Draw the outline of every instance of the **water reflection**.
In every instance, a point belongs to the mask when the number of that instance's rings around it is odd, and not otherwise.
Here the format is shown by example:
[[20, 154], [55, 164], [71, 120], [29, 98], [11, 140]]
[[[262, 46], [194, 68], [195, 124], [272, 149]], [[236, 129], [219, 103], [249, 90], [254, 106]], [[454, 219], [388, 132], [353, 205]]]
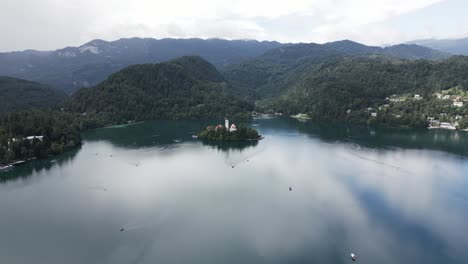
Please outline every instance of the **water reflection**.
[[398, 128], [372, 127], [352, 124], [348, 124], [329, 122], [299, 122], [293, 119], [267, 120], [262, 122], [270, 129], [290, 131], [291, 126], [295, 128], [302, 133], [309, 136], [319, 138], [324, 141], [329, 142], [350, 142], [366, 148], [390, 149], [396, 147], [406, 149], [427, 149], [438, 150], [453, 153], [459, 155], [468, 155], [468, 132], [460, 131], [437, 130]]
[[25, 180], [29, 177], [39, 174], [45, 174], [52, 169], [55, 168], [69, 165], [75, 157], [82, 147], [80, 146], [53, 158], [48, 159], [38, 160], [31, 161], [25, 164], [17, 166], [10, 170], [0, 173], [0, 184], [9, 183], [7, 182], [18, 180]]
[[227, 142], [220, 142], [206, 141], [202, 141], [203, 146], [207, 146], [211, 147], [220, 151], [225, 151], [225, 152], [233, 150], [241, 151], [243, 150], [252, 148], [258, 145], [259, 141], [247, 141]]
[[181, 143], [183, 141], [193, 141], [192, 135], [195, 135], [208, 125], [221, 122], [218, 120], [201, 120], [181, 121], [157, 120], [156, 121], [152, 121], [124, 126], [119, 126], [93, 130], [84, 134], [86, 141], [107, 141], [116, 146], [132, 148], [140, 148], [151, 147], [157, 145], [165, 145]]
[[[468, 238], [463, 231], [467, 228], [468, 208], [468, 159], [464, 156], [418, 148], [418, 143], [405, 143], [424, 139], [425, 132], [416, 132], [416, 139], [406, 139], [394, 130], [345, 127], [341, 129], [335, 127], [321, 128], [316, 124], [300, 124], [285, 120], [254, 121], [264, 138], [258, 145], [235, 147], [217, 147], [182, 137], [180, 142], [157, 144], [141, 143], [138, 148], [118, 142], [135, 142], [136, 137], [146, 137], [144, 133], [122, 133], [120, 137], [130, 137], [131, 141], [102, 134], [97, 138], [86, 138], [86, 143], [75, 157], [61, 166], [37, 172], [41, 179], [23, 188], [0, 187], [0, 263], [33, 263], [39, 259], [52, 263], [274, 263], [350, 263], [349, 252], [357, 253], [360, 263], [466, 263]], [[149, 135], [164, 130], [154, 124], [146, 128]], [[167, 138], [178, 138], [177, 132], [167, 131]], [[434, 149], [444, 150], [439, 144]], [[457, 140], [464, 140], [460, 133]], [[351, 135], [352, 140], [342, 139]]]

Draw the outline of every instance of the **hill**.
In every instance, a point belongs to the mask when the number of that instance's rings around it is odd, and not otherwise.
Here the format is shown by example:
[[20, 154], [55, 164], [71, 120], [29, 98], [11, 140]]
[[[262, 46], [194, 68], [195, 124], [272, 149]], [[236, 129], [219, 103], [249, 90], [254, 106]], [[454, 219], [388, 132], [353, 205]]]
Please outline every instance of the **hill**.
[[[314, 119], [329, 119], [367, 121], [369, 117], [368, 108], [375, 109], [390, 102], [386, 98], [396, 94], [400, 96], [412, 97], [418, 94], [425, 100], [408, 101], [402, 110], [411, 119], [402, 121], [405, 125], [418, 126], [417, 122], [423, 126], [424, 115], [432, 111], [422, 111], [423, 106], [428, 108], [434, 93], [454, 87], [460, 87], [465, 90], [468, 88], [468, 57], [457, 56], [441, 61], [415, 60], [406, 60], [384, 57], [365, 56], [351, 57], [330, 57], [322, 62], [312, 66], [308, 65], [303, 66], [301, 72], [292, 72], [290, 76], [286, 76], [271, 85], [277, 85], [276, 90], [280, 91], [279, 95], [261, 100], [256, 104], [259, 111], [274, 110], [290, 115], [300, 113], [307, 113]], [[439, 113], [446, 112], [450, 109], [440, 109]], [[460, 108], [460, 114], [464, 114], [465, 108]]]
[[64, 93], [53, 89], [45, 85], [38, 83], [14, 78], [8, 77], [0, 77], [0, 112], [10, 112], [12, 111], [30, 108], [47, 108], [56, 105], [62, 101], [66, 96]]
[[417, 40], [409, 42], [411, 44], [415, 44], [427, 47], [445, 52], [457, 55], [468, 55], [468, 38], [462, 38], [460, 39], [429, 39]]
[[0, 53], [0, 75], [10, 76], [47, 84], [53, 87], [61, 89], [70, 94], [80, 88], [93, 86], [104, 80], [110, 75], [130, 65], [150, 63], [157, 63], [189, 55], [201, 56], [221, 70], [229, 66], [263, 55], [271, 50], [270, 56], [281, 51], [277, 48], [285, 47], [286, 56], [293, 58], [313, 56], [319, 54], [339, 53], [348, 55], [355, 54], [381, 54], [404, 58], [416, 58], [435, 59], [444, 58], [449, 55], [423, 47], [412, 45], [402, 45], [384, 48], [367, 46], [350, 41], [341, 41], [324, 44], [294, 44], [290, 45], [273, 42], [249, 40], [197, 39], [152, 39], [132, 38], [113, 41], [94, 40], [79, 47], [68, 47], [53, 51], [44, 52], [29, 50], [21, 52]]
[[283, 45], [277, 42], [263, 42], [247, 40], [195, 39], [153, 39], [131, 38], [109, 42], [101, 40], [95, 40], [78, 47], [69, 47], [49, 52], [29, 51], [20, 52], [0, 53], [0, 74], [44, 83], [63, 90], [67, 93], [71, 93], [82, 87], [89, 87], [95, 85], [104, 80], [111, 74], [133, 64], [156, 63], [189, 55], [199, 55], [219, 68], [261, 55], [267, 51]]
[[258, 57], [236, 65], [232, 65], [225, 68], [224, 73], [227, 79], [235, 85], [244, 96], [257, 99], [265, 98], [280, 95], [283, 87], [291, 86], [298, 79], [303, 79], [303, 74], [307, 74], [320, 64], [328, 61], [334, 57], [339, 58], [344, 56], [357, 57], [383, 57], [413, 59], [423, 59], [436, 60], [448, 58], [448, 54], [432, 50], [428, 48], [415, 45], [400, 45], [383, 48], [367, 46], [347, 40], [322, 44], [293, 44], [274, 49]]
[[81, 145], [80, 126], [79, 118], [72, 114], [63, 112], [28, 109], [29, 110], [21, 110], [9, 113], [0, 113], [0, 167], [16, 161], [27, 160], [33, 158], [45, 158], [51, 155], [57, 155], [75, 147]]
[[135, 120], [143, 120], [167, 118], [173, 119], [184, 118], [222, 117], [226, 115], [234, 115], [253, 110], [253, 105], [237, 98], [230, 91], [230, 87], [214, 66], [202, 58], [193, 56], [194, 57], [185, 57], [158, 64], [147, 64], [130, 66], [112, 75], [106, 80], [95, 87], [89, 88], [83, 88], [78, 91], [64, 104], [67, 111], [83, 113], [90, 117], [91, 122], [96, 122], [100, 124], [109, 124], [122, 123]]

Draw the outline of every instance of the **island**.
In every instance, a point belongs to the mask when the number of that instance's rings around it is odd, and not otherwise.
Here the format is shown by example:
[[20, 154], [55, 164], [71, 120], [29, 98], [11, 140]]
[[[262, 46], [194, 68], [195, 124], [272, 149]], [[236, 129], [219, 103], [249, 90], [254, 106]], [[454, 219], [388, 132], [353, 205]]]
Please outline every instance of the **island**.
[[253, 128], [245, 127], [240, 127], [238, 128], [235, 124], [229, 125], [229, 120], [225, 118], [225, 125], [209, 126], [198, 134], [197, 137], [199, 139], [209, 141], [256, 141], [262, 139], [261, 135]]

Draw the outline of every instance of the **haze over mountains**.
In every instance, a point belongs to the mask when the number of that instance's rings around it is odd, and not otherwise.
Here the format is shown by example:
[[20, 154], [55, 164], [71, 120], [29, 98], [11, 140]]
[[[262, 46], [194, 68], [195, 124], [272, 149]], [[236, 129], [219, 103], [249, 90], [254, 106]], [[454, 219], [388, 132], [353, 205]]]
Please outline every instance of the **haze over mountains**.
[[449, 54], [421, 46], [402, 44], [384, 48], [368, 46], [350, 41], [341, 41], [322, 44], [285, 44], [274, 42], [248, 40], [194, 39], [151, 39], [131, 38], [109, 42], [101, 40], [94, 40], [79, 47], [70, 47], [53, 51], [37, 51], [29, 50], [21, 52], [0, 53], [0, 75], [10, 76], [43, 83], [62, 90], [69, 94], [82, 87], [87, 87], [95, 85], [104, 80], [111, 74], [133, 64], [156, 63], [189, 55], [195, 55], [200, 56], [222, 70], [229, 66], [269, 53], [281, 53], [286, 50], [288, 54], [297, 53], [296, 57], [325, 56], [333, 54], [350, 55], [376, 54], [409, 59], [428, 59], [433, 60], [447, 58]]
[[463, 38], [459, 39], [429, 39], [417, 40], [409, 42], [409, 44], [415, 44], [446, 52], [456, 55], [468, 55], [468, 38]]
[[94, 40], [79, 47], [69, 47], [49, 52], [26, 51], [22, 52], [0, 53], [0, 75], [6, 75], [39, 82], [63, 89], [66, 93], [71, 93], [81, 87], [92, 86], [102, 81], [111, 74], [125, 67], [133, 64], [156, 63], [188, 55], [196, 55], [201, 56], [220, 68], [250, 58], [260, 55], [271, 49], [281, 46], [282, 44], [275, 42], [243, 41], [244, 40], [231, 41], [216, 39], [203, 40], [199, 39], [151, 39], [131, 38], [109, 42], [101, 40]]

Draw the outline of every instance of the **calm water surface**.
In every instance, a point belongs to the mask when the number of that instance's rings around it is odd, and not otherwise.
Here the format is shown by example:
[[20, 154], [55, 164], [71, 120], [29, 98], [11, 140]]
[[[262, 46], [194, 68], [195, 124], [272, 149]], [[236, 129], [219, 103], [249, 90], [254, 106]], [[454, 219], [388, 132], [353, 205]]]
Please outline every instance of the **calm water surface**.
[[468, 263], [468, 134], [459, 132], [372, 128], [277, 119], [252, 121], [251, 125], [258, 129], [266, 138], [257, 144], [208, 145], [192, 139], [192, 135], [212, 121], [153, 121], [129, 126], [95, 130], [84, 135], [85, 144], [79, 149], [51, 159], [34, 162], [0, 174], [0, 263], [88, 264], [149, 263], [350, 263], [349, 253], [358, 254], [358, 263]]

